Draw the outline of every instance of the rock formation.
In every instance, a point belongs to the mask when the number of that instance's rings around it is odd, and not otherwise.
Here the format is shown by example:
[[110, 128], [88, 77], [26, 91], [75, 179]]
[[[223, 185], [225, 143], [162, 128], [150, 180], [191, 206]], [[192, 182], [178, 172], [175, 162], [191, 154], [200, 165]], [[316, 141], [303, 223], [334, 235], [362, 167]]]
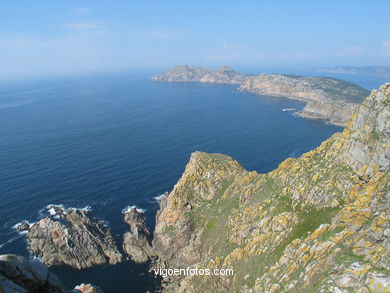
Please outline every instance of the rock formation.
[[50, 293], [52, 292], [67, 293], [71, 292], [58, 280], [59, 279], [37, 260], [28, 260], [24, 257], [13, 255], [0, 255], [0, 292], [5, 293], [22, 293], [35, 292]]
[[239, 90], [261, 95], [270, 96], [278, 96], [308, 102], [303, 110], [295, 114], [298, 116], [313, 119], [319, 119], [328, 120], [330, 123], [343, 126], [357, 108], [359, 103], [368, 95], [368, 91], [355, 84], [333, 78], [319, 77], [308, 77], [292, 75], [274, 74], [261, 74], [257, 76], [244, 75], [238, 73], [231, 68], [226, 66], [222, 67], [217, 70], [213, 70], [191, 66], [178, 66], [161, 75], [150, 78], [155, 81], [180, 82], [202, 82], [215, 83], [240, 84]]
[[0, 255], [0, 292], [5, 293], [72, 293], [104, 293], [99, 287], [89, 284], [83, 284], [76, 286], [74, 290], [70, 290], [65, 287], [57, 277], [56, 275], [51, 272], [42, 264], [37, 259], [29, 260], [21, 256], [13, 255]]
[[45, 265], [65, 264], [78, 269], [87, 268], [96, 265], [105, 263], [116, 264], [122, 261], [122, 255], [118, 250], [111, 234], [110, 230], [104, 222], [91, 218], [87, 210], [68, 209], [60, 212], [61, 218], [57, 219], [45, 218], [32, 225], [29, 229], [27, 236], [30, 249], [33, 255], [39, 256]]
[[129, 255], [130, 259], [137, 263], [142, 263], [147, 261], [152, 254], [152, 249], [150, 244], [151, 236], [145, 224], [143, 213], [139, 211], [135, 208], [131, 208], [125, 212], [124, 221], [130, 226], [130, 231], [125, 233], [123, 239], [123, 248], [125, 252]]
[[234, 276], [183, 276], [169, 279], [165, 289], [170, 292], [335, 292], [389, 292], [390, 286], [390, 83], [382, 86], [379, 91], [374, 90], [352, 116], [343, 131], [334, 135], [315, 149], [296, 159], [290, 158], [281, 163], [277, 169], [267, 174], [246, 171], [236, 161], [225, 155], [196, 152], [192, 155], [183, 175], [169, 195], [162, 199], [154, 234], [153, 246], [162, 264], [170, 268], [186, 268], [234, 269]]

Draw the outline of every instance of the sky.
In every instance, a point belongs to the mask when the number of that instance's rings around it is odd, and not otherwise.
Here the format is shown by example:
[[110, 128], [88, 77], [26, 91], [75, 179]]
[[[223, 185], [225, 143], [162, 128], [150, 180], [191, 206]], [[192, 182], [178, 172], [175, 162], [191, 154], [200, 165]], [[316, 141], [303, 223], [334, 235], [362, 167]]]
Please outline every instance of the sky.
[[222, 65], [259, 68], [267, 67], [300, 66], [313, 67], [335, 66], [390, 65], [390, 0], [342, 0], [311, 1], [302, 0], [234, 1], [204, 0], [190, 1], [162, 0], [158, 1], [106, 0], [0, 0], [0, 79], [18, 79], [30, 77], [121, 71], [137, 69], [164, 69], [181, 64], [215, 67]]

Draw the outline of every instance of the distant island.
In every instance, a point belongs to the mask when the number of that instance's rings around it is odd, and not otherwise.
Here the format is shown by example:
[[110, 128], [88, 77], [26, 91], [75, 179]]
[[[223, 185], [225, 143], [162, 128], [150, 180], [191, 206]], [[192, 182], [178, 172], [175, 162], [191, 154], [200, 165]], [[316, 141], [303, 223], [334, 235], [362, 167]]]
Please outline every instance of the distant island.
[[323, 68], [317, 69], [315, 70], [319, 72], [332, 73], [350, 74], [359, 75], [372, 75], [380, 77], [390, 77], [390, 66], [345, 66], [343, 67], [337, 67]]
[[185, 65], [177, 66], [162, 74], [151, 77], [153, 81], [174, 82], [197, 82], [231, 84], [239, 84], [238, 90], [260, 95], [284, 97], [292, 99], [308, 102], [302, 111], [294, 113], [298, 116], [313, 119], [323, 119], [334, 125], [344, 126], [357, 107], [369, 93], [369, 91], [355, 84], [338, 79], [325, 77], [310, 77], [282, 74], [271, 74], [249, 75], [236, 72], [233, 68], [226, 66], [221, 67], [216, 70]]

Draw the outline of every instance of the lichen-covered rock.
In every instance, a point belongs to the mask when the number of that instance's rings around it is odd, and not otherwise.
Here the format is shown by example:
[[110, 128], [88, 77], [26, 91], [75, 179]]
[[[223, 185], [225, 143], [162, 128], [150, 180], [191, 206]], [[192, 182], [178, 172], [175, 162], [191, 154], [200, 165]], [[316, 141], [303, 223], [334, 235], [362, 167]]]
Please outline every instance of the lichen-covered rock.
[[353, 115], [343, 131], [334, 135], [320, 146], [296, 159], [287, 159], [275, 170], [267, 174], [246, 171], [230, 157], [218, 154], [194, 153], [183, 175], [170, 194], [163, 199], [158, 213], [153, 245], [162, 263], [167, 267], [205, 267], [213, 269], [234, 269], [234, 276], [191, 276], [171, 278], [166, 291], [181, 292], [337, 292], [390, 292], [390, 106], [390, 82], [370, 95]]
[[125, 212], [124, 221], [129, 225], [130, 231], [124, 234], [123, 245], [124, 250], [134, 262], [141, 263], [146, 262], [152, 254], [151, 241], [151, 236], [145, 224], [143, 213], [139, 211], [135, 208], [131, 208]]
[[220, 154], [211, 155], [201, 152], [195, 152], [192, 155], [183, 175], [170, 194], [162, 198], [161, 203], [161, 209], [157, 214], [157, 221], [154, 233], [153, 246], [155, 253], [169, 258], [170, 253], [175, 253], [175, 259], [183, 264], [191, 264], [199, 260], [200, 256], [198, 249], [199, 241], [198, 234], [202, 232], [194, 226], [192, 220], [192, 211], [199, 209], [201, 203], [215, 200], [221, 196], [221, 191], [229, 178], [233, 178], [239, 173], [243, 171], [242, 167], [228, 156]]
[[105, 223], [92, 218], [87, 210], [68, 209], [61, 213], [61, 219], [57, 219], [45, 218], [32, 225], [29, 229], [27, 236], [30, 249], [33, 255], [40, 257], [43, 263], [47, 265], [64, 264], [71, 266], [78, 269], [87, 268], [96, 265], [105, 263], [116, 264], [122, 261], [122, 255], [118, 250], [111, 234], [110, 230]]

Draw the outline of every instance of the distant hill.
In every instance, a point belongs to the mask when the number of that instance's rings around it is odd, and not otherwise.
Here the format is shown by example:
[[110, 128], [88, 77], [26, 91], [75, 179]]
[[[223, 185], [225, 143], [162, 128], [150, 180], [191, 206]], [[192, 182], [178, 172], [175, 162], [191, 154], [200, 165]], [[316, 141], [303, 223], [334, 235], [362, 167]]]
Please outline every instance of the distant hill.
[[166, 72], [162, 74], [154, 76], [151, 79], [155, 81], [176, 82], [200, 82], [213, 83], [236, 84], [240, 84], [250, 77], [247, 75], [241, 74], [237, 72], [232, 68], [228, 66], [223, 66], [216, 70], [186, 65], [180, 65], [182, 66], [177, 66]]

